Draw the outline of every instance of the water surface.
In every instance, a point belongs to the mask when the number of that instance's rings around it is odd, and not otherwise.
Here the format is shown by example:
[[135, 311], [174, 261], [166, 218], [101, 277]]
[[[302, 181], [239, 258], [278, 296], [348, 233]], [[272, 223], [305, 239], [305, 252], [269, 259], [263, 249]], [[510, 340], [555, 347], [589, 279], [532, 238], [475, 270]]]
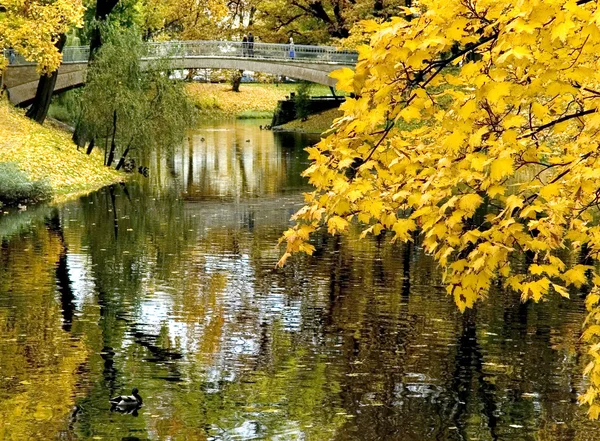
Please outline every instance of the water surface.
[[[476, 310], [461, 315], [443, 289], [438, 269], [417, 244], [392, 246], [383, 240], [317, 236], [315, 256], [292, 258], [284, 269], [274, 268], [281, 253], [276, 244], [309, 187], [300, 174], [308, 162], [303, 148], [315, 139], [261, 131], [255, 123], [241, 121], [198, 128], [169, 158], [149, 161], [150, 178], [108, 188], [69, 204], [4, 215], [0, 223], [0, 439], [136, 440], [599, 440], [600, 424], [588, 421], [575, 399], [585, 386], [581, 373], [586, 360], [579, 336], [584, 310], [582, 298], [521, 305], [516, 296], [496, 288]], [[137, 417], [110, 412], [109, 397], [130, 391], [136, 385], [145, 401]]]

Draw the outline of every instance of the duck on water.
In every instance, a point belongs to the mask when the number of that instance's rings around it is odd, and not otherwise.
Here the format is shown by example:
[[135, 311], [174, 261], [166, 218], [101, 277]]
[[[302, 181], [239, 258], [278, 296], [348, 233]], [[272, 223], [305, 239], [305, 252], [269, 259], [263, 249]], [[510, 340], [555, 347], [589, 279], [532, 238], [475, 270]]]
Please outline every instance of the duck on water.
[[110, 399], [109, 401], [111, 404], [111, 410], [123, 413], [132, 413], [136, 412], [142, 406], [143, 402], [142, 398], [139, 394], [137, 388], [133, 388], [132, 395], [128, 396], [120, 395]]

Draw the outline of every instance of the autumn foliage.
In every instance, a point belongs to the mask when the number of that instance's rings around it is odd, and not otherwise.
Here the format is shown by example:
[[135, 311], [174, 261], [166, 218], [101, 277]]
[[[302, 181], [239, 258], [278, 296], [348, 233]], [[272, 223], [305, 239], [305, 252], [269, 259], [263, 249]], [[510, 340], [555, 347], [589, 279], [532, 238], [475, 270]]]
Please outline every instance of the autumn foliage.
[[[37, 62], [40, 72], [51, 72], [57, 69], [60, 64], [62, 57], [59, 51], [55, 46], [60, 34], [66, 33], [72, 26], [82, 26], [84, 10], [82, 0], [60, 0], [50, 1], [37, 0], [33, 1], [11, 0], [3, 0], [1, 4], [0, 19], [0, 47], [13, 49], [30, 61]], [[0, 68], [8, 61], [0, 55]]]
[[[102, 155], [94, 153], [90, 157], [77, 150], [75, 145], [71, 142], [69, 134], [61, 130], [52, 127], [42, 126], [25, 117], [22, 111], [10, 107], [6, 101], [1, 101], [0, 106], [0, 164], [4, 163], [4, 172], [10, 166], [5, 163], [18, 165], [19, 170], [25, 174], [29, 181], [49, 183], [56, 200], [61, 200], [68, 196], [72, 197], [79, 194], [85, 194], [111, 184], [121, 181], [124, 177], [117, 172], [102, 165]], [[11, 184], [9, 176], [3, 175], [5, 187]]]
[[343, 105], [344, 115], [334, 124], [336, 132], [309, 150], [312, 164], [305, 174], [317, 189], [306, 197], [306, 206], [295, 215], [296, 225], [285, 233], [286, 250], [282, 263], [294, 252], [312, 253], [309, 235], [323, 225], [332, 234], [342, 234], [355, 222], [363, 229], [363, 236], [389, 233], [392, 240], [408, 241], [420, 233], [423, 246], [444, 269], [447, 291], [462, 311], [489, 295], [491, 284], [498, 280], [505, 289], [519, 292], [523, 301], [539, 301], [551, 295], [565, 296], [580, 291], [587, 293], [588, 319], [583, 339], [590, 343], [589, 388], [580, 401], [589, 404], [591, 418], [600, 415], [600, 400], [600, 278], [595, 265], [600, 253], [600, 227], [598, 223], [600, 193], [599, 109], [600, 101], [600, 8], [597, 2], [584, 0], [526, 0], [519, 2], [503, 0], [452, 0], [445, 2], [426, 0], [417, 8], [405, 9], [406, 16], [383, 24], [369, 22], [363, 25], [373, 34], [370, 46], [359, 47], [360, 59], [355, 71], [345, 69], [335, 73], [339, 88], [356, 95]]

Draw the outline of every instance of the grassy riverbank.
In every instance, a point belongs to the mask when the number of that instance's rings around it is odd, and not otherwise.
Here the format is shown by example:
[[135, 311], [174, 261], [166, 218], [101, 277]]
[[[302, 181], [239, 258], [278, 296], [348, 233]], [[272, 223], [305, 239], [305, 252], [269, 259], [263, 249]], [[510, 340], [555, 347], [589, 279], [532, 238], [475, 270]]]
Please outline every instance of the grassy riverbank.
[[[240, 118], [271, 118], [279, 100], [283, 100], [299, 87], [299, 83], [272, 84], [256, 83], [241, 83], [240, 92], [232, 92], [230, 84], [192, 83], [187, 85], [187, 90], [202, 115], [213, 117], [226, 116]], [[311, 95], [330, 95], [330, 90], [327, 86], [314, 85], [311, 89]]]
[[332, 109], [309, 116], [305, 122], [298, 119], [274, 128], [278, 131], [290, 131], [302, 133], [306, 133], [321, 134], [329, 130], [334, 120], [342, 116], [343, 112], [338, 109]]
[[[87, 155], [82, 151], [78, 151], [72, 142], [69, 134], [55, 128], [42, 126], [26, 118], [21, 110], [13, 108], [4, 100], [0, 100], [0, 163], [5, 171], [0, 176], [0, 200], [16, 202], [15, 198], [32, 201], [46, 199], [51, 195], [56, 199], [61, 200], [90, 192], [123, 179], [121, 174], [103, 165], [103, 160], [100, 154]], [[28, 191], [32, 194], [27, 197]]]

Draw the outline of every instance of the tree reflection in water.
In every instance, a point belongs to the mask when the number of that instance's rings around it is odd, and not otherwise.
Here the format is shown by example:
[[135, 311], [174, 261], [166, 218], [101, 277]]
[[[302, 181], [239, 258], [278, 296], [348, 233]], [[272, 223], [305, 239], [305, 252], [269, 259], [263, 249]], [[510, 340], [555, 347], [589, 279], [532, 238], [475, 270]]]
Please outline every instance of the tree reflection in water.
[[[149, 158], [151, 177], [137, 183], [109, 188], [53, 210], [7, 216], [0, 222], [0, 419], [0, 439], [41, 439], [55, 433], [63, 439], [145, 439], [468, 440], [592, 440], [597, 423], [588, 422], [575, 400], [582, 387], [578, 326], [584, 313], [581, 301], [556, 299], [541, 305], [521, 305], [513, 295], [497, 290], [477, 310], [461, 315], [445, 293], [438, 270], [422, 252], [418, 240], [407, 246], [391, 246], [386, 239], [358, 241], [358, 230], [348, 238], [318, 236], [315, 256], [293, 259], [284, 269], [274, 269], [280, 253], [275, 245], [307, 186], [298, 173], [306, 166], [305, 139], [280, 137], [244, 122], [194, 131], [172, 159]], [[111, 413], [107, 399], [134, 384], [142, 385], [144, 405], [136, 419]]]

